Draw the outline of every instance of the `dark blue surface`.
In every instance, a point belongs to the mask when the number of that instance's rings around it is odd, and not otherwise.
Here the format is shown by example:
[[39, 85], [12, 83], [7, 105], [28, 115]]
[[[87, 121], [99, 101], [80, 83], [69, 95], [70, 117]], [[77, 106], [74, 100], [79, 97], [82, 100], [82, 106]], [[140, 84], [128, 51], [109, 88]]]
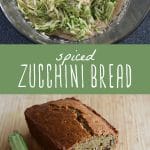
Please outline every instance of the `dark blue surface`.
[[[0, 8], [0, 43], [9, 44], [30, 44], [33, 42], [31, 41], [22, 35], [11, 25], [2, 12]], [[150, 44], [150, 13], [149, 13], [141, 25], [130, 35], [129, 35], [125, 38], [118, 43], [129, 44]]]

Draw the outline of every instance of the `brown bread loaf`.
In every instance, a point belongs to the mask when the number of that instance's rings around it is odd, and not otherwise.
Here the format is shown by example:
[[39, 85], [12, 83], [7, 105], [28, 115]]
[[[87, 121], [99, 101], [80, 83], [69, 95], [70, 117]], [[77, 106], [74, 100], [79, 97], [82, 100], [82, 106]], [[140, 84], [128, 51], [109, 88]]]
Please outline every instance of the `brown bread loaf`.
[[117, 142], [118, 135], [118, 131], [108, 123], [108, 122], [92, 109], [74, 98], [68, 98], [59, 100], [55, 101], [51, 101], [40, 105], [35, 105], [25, 110], [25, 114], [26, 120], [30, 131], [32, 135], [45, 150], [113, 150]]

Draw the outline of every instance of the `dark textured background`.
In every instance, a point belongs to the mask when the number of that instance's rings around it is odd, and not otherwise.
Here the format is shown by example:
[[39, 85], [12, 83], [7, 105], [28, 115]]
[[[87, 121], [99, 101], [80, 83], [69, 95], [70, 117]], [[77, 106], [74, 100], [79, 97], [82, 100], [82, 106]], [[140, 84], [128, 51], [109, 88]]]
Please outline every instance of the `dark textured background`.
[[[31, 41], [19, 33], [8, 21], [0, 9], [0, 43], [8, 44], [6, 43], [13, 44], [29, 44], [33, 42]], [[117, 43], [130, 44], [150, 44], [150, 11], [149, 13], [141, 25], [131, 34], [126, 37], [122, 40]]]

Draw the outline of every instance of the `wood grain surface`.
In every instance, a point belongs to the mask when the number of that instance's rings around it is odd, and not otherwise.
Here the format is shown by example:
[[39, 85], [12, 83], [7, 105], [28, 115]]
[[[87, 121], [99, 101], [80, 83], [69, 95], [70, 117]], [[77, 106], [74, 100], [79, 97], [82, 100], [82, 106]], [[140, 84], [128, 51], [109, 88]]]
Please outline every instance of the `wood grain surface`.
[[31, 136], [28, 130], [24, 117], [24, 110], [28, 107], [34, 104], [39, 104], [45, 102], [49, 100], [54, 100], [67, 97], [75, 97], [79, 99], [84, 103], [92, 107], [98, 112], [115, 127], [119, 130], [119, 142], [117, 146], [116, 150], [150, 150], [150, 95], [1, 95], [0, 98], [0, 150], [8, 150], [9, 148], [7, 140], [8, 136], [12, 131], [17, 130], [24, 136], [31, 150], [42, 150], [38, 144], [34, 140]]

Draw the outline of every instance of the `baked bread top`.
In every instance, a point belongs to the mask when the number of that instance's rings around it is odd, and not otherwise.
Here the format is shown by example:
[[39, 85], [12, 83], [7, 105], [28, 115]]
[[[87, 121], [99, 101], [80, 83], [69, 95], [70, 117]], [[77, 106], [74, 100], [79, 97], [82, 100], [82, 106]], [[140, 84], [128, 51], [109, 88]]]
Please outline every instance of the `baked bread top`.
[[[103, 136], [112, 135], [115, 139], [115, 144], [117, 141], [118, 131], [113, 127], [102, 117], [96, 112], [92, 109], [84, 104], [83, 104], [78, 100], [74, 98], [65, 98], [67, 99], [62, 99], [55, 101], [51, 101], [41, 105], [36, 105], [29, 108], [25, 111], [25, 115], [28, 122], [30, 124], [29, 122], [31, 122], [35, 125], [51, 140], [54, 145], [57, 145], [57, 149], [62, 149], [63, 146], [66, 150], [74, 146], [72, 145], [86, 141], [92, 137], [100, 136], [103, 135]], [[31, 130], [33, 130], [31, 128], [35, 128], [30, 126], [30, 131]]]

